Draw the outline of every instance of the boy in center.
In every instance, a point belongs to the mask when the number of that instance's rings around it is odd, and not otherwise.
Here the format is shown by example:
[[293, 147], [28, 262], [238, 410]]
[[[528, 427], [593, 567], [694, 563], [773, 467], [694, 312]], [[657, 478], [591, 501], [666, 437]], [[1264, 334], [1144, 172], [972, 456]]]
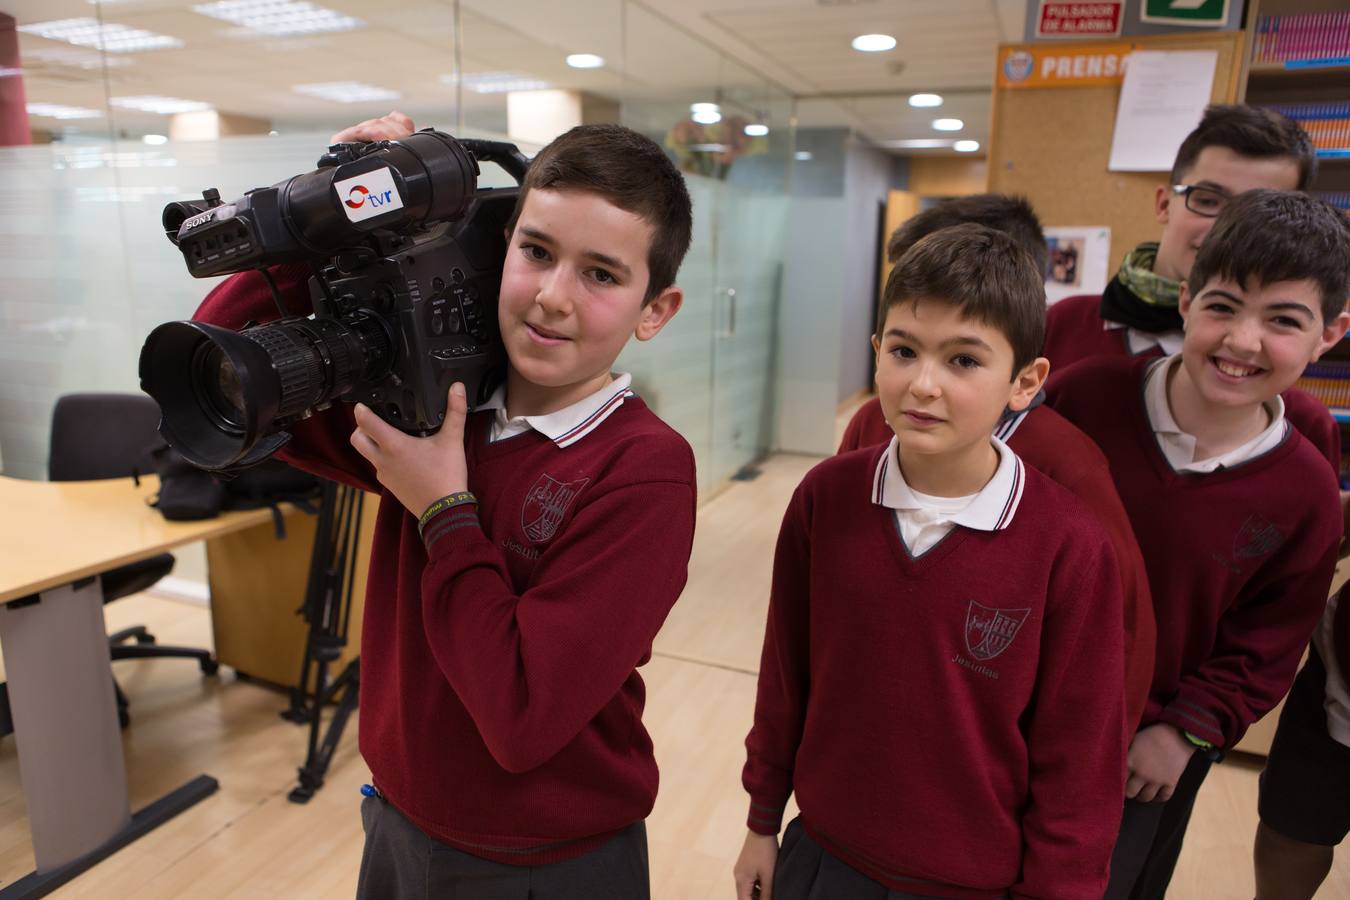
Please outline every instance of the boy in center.
[[[1093, 515], [1071, 493], [1025, 465], [993, 434], [1005, 409], [1022, 410], [1037, 396], [1049, 366], [1042, 357], [1044, 295], [1041, 273], [1016, 241], [985, 226], [960, 224], [922, 239], [903, 256], [887, 281], [875, 347], [879, 395], [894, 436], [888, 444], [838, 455], [813, 469], [794, 493], [779, 535], [754, 722], [742, 781], [750, 795], [749, 833], [734, 872], [741, 900], [796, 900], [807, 897], [896, 898], [1101, 897], [1120, 811], [1125, 747], [1120, 581], [1107, 537]], [[777, 840], [788, 797], [794, 793], [802, 813]]]

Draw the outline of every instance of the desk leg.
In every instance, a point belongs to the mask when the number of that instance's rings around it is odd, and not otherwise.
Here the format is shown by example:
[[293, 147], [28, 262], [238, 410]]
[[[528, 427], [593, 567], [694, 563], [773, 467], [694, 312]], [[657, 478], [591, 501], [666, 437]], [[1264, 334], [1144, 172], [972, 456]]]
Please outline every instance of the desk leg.
[[101, 583], [97, 579], [49, 590], [37, 596], [0, 605], [0, 627], [22, 783], [28, 809], [37, 868], [42, 873], [88, 854], [109, 840], [130, 821], [126, 775], [103, 612]]
[[0, 900], [43, 897], [129, 843], [215, 792], [219, 784], [207, 774], [198, 776], [133, 815], [129, 814], [127, 782], [116, 708], [100, 581], [95, 578], [0, 606], [0, 641], [4, 653], [21, 777], [29, 814], [37, 871], [0, 889]]

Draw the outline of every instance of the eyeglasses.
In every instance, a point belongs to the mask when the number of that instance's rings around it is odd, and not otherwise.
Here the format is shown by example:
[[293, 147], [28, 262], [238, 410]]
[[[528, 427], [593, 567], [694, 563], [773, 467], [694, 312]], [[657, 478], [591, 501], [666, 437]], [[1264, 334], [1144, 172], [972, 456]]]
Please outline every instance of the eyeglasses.
[[1185, 205], [1188, 210], [1203, 217], [1210, 218], [1217, 217], [1222, 211], [1231, 198], [1229, 194], [1221, 190], [1193, 185], [1184, 185], [1178, 184], [1171, 187], [1173, 193], [1183, 196]]

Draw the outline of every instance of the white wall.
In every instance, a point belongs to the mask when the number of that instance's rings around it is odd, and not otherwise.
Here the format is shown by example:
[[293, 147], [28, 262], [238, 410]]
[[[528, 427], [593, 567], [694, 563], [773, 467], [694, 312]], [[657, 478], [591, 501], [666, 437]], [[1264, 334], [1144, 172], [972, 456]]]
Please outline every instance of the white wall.
[[834, 421], [839, 402], [870, 384], [869, 336], [873, 327], [879, 206], [891, 189], [903, 189], [908, 175], [907, 161], [886, 154], [841, 130], [826, 132], [800, 132], [798, 147], [809, 148], [813, 159], [796, 167], [784, 243], [784, 273], [779, 330], [779, 365], [777, 450], [825, 455], [834, 453]]
[[845, 233], [845, 265], [839, 300], [840, 349], [836, 401], [841, 401], [870, 386], [870, 348], [868, 339], [874, 328], [877, 301], [876, 286], [878, 230], [882, 219], [882, 209], [889, 190], [896, 186], [896, 158], [854, 137], [846, 144], [845, 193], [846, 214]]
[[790, 202], [784, 241], [784, 271], [779, 328], [780, 375], [777, 398], [778, 416], [777, 450], [825, 455], [834, 453], [833, 424], [837, 404], [840, 363], [840, 328], [839, 299], [846, 272], [844, 246], [847, 219], [844, 198], [840, 197], [793, 197]]

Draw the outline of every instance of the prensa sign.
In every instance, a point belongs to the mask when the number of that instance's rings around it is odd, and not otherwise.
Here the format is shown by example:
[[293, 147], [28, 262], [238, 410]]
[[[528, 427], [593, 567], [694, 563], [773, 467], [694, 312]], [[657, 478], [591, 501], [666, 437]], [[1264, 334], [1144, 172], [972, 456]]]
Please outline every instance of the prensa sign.
[[1040, 0], [1036, 32], [1036, 38], [1056, 38], [1115, 37], [1120, 34], [1123, 18], [1123, 0], [1104, 0], [1100, 2], [1067, 2], [1063, 0]]
[[1000, 48], [997, 81], [999, 88], [1059, 88], [1121, 84], [1134, 45], [1130, 43], [1093, 43], [1073, 46], [1049, 45], [1006, 45]]

